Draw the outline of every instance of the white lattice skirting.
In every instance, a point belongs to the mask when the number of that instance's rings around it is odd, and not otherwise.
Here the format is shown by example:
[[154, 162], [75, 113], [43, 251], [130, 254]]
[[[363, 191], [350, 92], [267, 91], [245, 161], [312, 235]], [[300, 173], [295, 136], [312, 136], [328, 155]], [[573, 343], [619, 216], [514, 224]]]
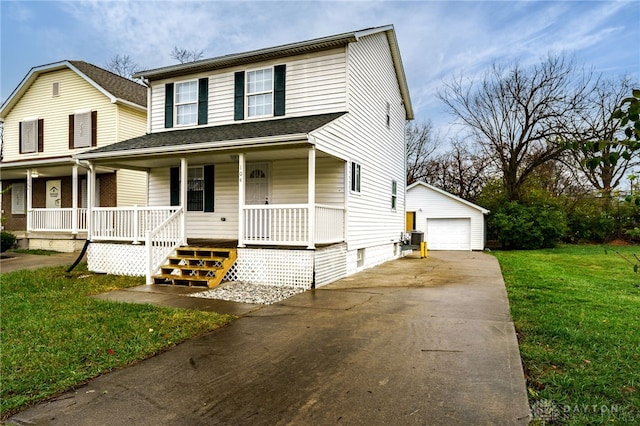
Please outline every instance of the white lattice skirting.
[[115, 275], [136, 276], [146, 276], [146, 251], [144, 245], [117, 244], [101, 243], [92, 243], [88, 245], [87, 254], [87, 264], [90, 271]]
[[[222, 280], [276, 286], [284, 286], [308, 289], [313, 285], [315, 268], [315, 286], [320, 287], [362, 270], [403, 255], [393, 243], [364, 249], [364, 265], [357, 267], [357, 250], [347, 251], [346, 244], [337, 244], [324, 248], [315, 250], [299, 250], [252, 248], [238, 248], [236, 262]], [[91, 243], [87, 250], [88, 268], [92, 271], [117, 275], [142, 276], [146, 275], [146, 253], [144, 245], [136, 245], [100, 243]]]

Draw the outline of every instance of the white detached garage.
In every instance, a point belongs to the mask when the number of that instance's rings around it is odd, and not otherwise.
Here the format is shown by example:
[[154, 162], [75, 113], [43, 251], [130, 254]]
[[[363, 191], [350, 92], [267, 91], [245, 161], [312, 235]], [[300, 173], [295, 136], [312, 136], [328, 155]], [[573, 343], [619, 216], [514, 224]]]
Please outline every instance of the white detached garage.
[[490, 211], [479, 206], [433, 186], [419, 181], [407, 187], [406, 198], [407, 231], [422, 231], [429, 250], [483, 250], [485, 243], [485, 234], [484, 215]]

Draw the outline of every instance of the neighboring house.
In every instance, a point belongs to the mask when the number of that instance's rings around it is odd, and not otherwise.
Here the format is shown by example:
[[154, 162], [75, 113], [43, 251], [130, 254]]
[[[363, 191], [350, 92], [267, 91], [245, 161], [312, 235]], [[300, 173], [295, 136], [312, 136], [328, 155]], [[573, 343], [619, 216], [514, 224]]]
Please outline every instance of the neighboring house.
[[483, 250], [485, 246], [485, 228], [484, 215], [490, 211], [431, 185], [418, 181], [407, 187], [406, 196], [406, 231], [422, 231], [429, 250]]
[[[135, 219], [139, 227], [123, 229], [118, 236], [106, 235], [96, 218], [88, 253], [89, 266], [91, 270], [120, 274], [147, 275], [149, 283], [161, 264], [177, 247], [208, 239], [208, 246], [225, 241], [237, 249], [237, 259], [228, 278], [249, 282], [306, 287], [319, 286], [401, 255], [401, 237], [404, 230], [405, 157], [404, 132], [406, 121], [414, 118], [407, 85], [393, 26], [386, 26], [151, 70], [138, 73], [149, 87], [148, 134], [76, 156], [96, 167], [121, 167], [149, 170], [148, 203], [149, 212]], [[144, 242], [145, 246], [110, 243], [114, 240]], [[203, 272], [194, 268], [189, 273], [193, 275]]]
[[[87, 163], [73, 159], [74, 155], [97, 147], [101, 147], [144, 134], [146, 127], [146, 87], [83, 61], [62, 61], [32, 68], [20, 84], [0, 108], [0, 120], [4, 122], [4, 135], [0, 168], [2, 189], [8, 191], [2, 194], [2, 212], [4, 229], [12, 231], [31, 249], [50, 249], [69, 252], [80, 249], [86, 237], [87, 225], [86, 209], [89, 204], [106, 207], [144, 205], [146, 201], [146, 172], [137, 170], [121, 170], [117, 165], [106, 167], [100, 166], [93, 169], [97, 179], [87, 180], [91, 172]], [[96, 186], [94, 191], [87, 191], [87, 181], [93, 181]]]

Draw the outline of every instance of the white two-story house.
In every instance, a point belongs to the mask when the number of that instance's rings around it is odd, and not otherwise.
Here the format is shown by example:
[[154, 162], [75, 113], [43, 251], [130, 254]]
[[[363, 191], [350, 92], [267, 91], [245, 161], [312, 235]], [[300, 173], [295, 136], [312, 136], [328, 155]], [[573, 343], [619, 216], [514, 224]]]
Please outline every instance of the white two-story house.
[[91, 172], [89, 165], [74, 158], [74, 155], [144, 134], [146, 129], [146, 87], [83, 61], [61, 61], [32, 68], [19, 85], [0, 107], [0, 118], [4, 126], [0, 176], [2, 188], [1, 205], [4, 230], [13, 231], [24, 246], [33, 249], [49, 249], [68, 252], [79, 250], [85, 242], [87, 228], [87, 208], [90, 196], [95, 197], [91, 205], [107, 207], [142, 205], [146, 204], [146, 174], [141, 171], [108, 166], [94, 168], [93, 191], [87, 189], [88, 176]]
[[[76, 157], [96, 168], [115, 167], [149, 172], [147, 207], [143, 214], [117, 216], [119, 211], [95, 213], [90, 232], [92, 241], [88, 253], [89, 268], [96, 271], [152, 277], [171, 274], [171, 267], [160, 268], [177, 249], [199, 245], [231, 247], [238, 250], [226, 279], [267, 284], [306, 287], [319, 286], [401, 255], [400, 242], [404, 228], [405, 160], [404, 123], [414, 117], [396, 36], [391, 25], [145, 71], [136, 76], [146, 81], [149, 110], [146, 135], [80, 154]], [[193, 276], [201, 274], [202, 262], [187, 271]], [[197, 262], [197, 252], [190, 258], [173, 264]]]

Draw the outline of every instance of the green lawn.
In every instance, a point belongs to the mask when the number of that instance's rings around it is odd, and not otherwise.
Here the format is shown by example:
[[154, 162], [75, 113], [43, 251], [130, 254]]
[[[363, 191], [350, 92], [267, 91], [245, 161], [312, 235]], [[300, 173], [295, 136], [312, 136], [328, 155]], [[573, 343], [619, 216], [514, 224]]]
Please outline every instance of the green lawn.
[[635, 253], [640, 254], [640, 247], [564, 246], [555, 249], [532, 251], [494, 252], [501, 265], [510, 301], [512, 314], [518, 335], [532, 409], [540, 424], [562, 424], [579, 425], [602, 424], [640, 424], [640, 275], [635, 273], [632, 265], [618, 255], [621, 254], [631, 260]]
[[72, 388], [103, 373], [151, 356], [190, 338], [227, 324], [234, 318], [228, 315], [95, 300], [87, 296], [115, 289], [144, 284], [143, 278], [91, 274], [81, 266], [68, 275], [64, 267], [46, 268], [30, 271], [18, 271], [0, 275], [0, 409], [1, 419], [38, 401]]

